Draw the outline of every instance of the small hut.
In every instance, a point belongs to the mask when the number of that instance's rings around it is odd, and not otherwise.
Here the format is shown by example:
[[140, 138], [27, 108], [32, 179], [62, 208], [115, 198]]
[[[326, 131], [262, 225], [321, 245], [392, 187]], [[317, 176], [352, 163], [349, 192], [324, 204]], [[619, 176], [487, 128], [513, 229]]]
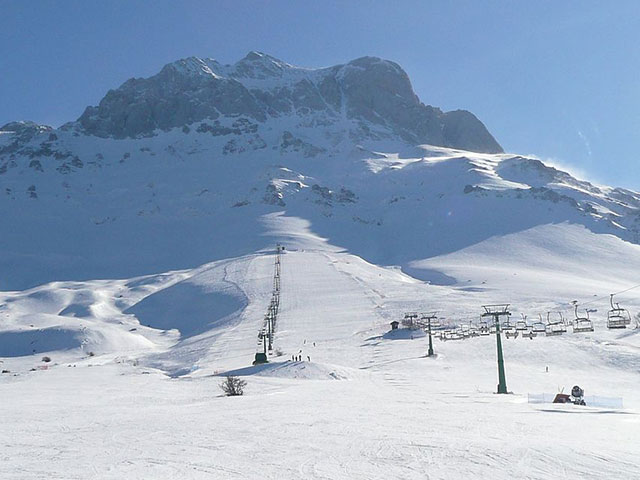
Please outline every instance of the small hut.
[[399, 325], [399, 322], [395, 320], [391, 322], [390, 321], [391, 329], [393, 330], [397, 330]]

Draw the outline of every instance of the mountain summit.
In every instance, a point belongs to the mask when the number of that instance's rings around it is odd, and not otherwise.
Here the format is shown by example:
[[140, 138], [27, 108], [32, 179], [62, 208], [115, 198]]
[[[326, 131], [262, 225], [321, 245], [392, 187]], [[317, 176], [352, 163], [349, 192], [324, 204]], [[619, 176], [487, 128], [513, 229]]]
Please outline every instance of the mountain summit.
[[252, 52], [233, 65], [222, 65], [215, 60], [191, 57], [168, 64], [157, 75], [144, 79], [130, 79], [117, 89], [109, 91], [97, 107], [88, 107], [77, 122], [87, 134], [103, 137], [123, 138], [154, 135], [156, 131], [182, 127], [200, 121], [243, 116], [261, 124], [273, 118], [291, 117], [297, 122], [312, 123], [320, 127], [346, 123], [352, 136], [359, 138], [397, 136], [412, 144], [429, 144], [488, 153], [502, 152], [502, 148], [473, 113], [462, 110], [447, 112], [420, 102], [405, 71], [396, 63], [374, 57], [363, 57], [342, 65], [317, 69], [299, 68], [260, 52]]

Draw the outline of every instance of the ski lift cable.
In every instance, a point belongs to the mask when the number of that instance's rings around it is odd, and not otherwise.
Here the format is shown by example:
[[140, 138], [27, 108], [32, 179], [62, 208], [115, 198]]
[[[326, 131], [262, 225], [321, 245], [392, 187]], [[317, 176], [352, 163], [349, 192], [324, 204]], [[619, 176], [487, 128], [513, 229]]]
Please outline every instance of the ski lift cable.
[[615, 296], [632, 290], [640, 287], [640, 284], [639, 284], [628, 288], [612, 294], [603, 295], [594, 299], [590, 299], [592, 300], [579, 304], [583, 307], [592, 303], [600, 301], [608, 297], [610, 297], [610, 295], [614, 295]]

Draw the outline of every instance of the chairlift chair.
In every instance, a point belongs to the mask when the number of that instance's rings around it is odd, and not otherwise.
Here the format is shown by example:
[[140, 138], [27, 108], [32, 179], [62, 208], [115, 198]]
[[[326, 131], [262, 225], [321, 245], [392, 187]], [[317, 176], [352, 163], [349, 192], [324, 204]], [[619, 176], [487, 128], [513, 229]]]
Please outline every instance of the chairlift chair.
[[622, 329], [627, 327], [631, 322], [631, 318], [630, 314], [627, 310], [620, 307], [618, 303], [615, 303], [615, 307], [613, 300], [614, 294], [611, 294], [610, 297], [611, 311], [610, 309], [607, 315], [607, 328], [612, 329]]
[[522, 315], [522, 320], [517, 321], [515, 327], [516, 331], [526, 331], [529, 329], [526, 319], [527, 321], [527, 316], [523, 314]]
[[546, 336], [556, 336], [561, 335], [566, 332], [566, 328], [562, 325], [558, 324], [551, 324], [547, 326], [546, 333], [545, 331]]
[[587, 309], [585, 310], [586, 316], [584, 317], [579, 317], [578, 312], [578, 302], [574, 300], [573, 302], [574, 308], [574, 315], [575, 317], [572, 324], [573, 326], [573, 333], [594, 332], [593, 323], [589, 317], [589, 310]]
[[414, 330], [418, 328], [419, 328], [418, 321], [419, 316], [417, 312], [407, 312], [409, 313], [405, 313], [404, 317], [401, 323], [404, 326]]
[[567, 332], [567, 328], [565, 322], [565, 320], [561, 312], [558, 312], [559, 318], [555, 320], [550, 320], [550, 311], [547, 314], [547, 321], [546, 332], [545, 332], [547, 336], [554, 336], [561, 335]]
[[480, 335], [480, 333], [479, 328], [475, 325], [470, 325], [469, 330], [471, 338], [472, 337], [476, 337]]
[[517, 338], [519, 333], [516, 328], [516, 324], [511, 322], [509, 317], [507, 316], [506, 320], [501, 323], [500, 328], [501, 332], [504, 334], [507, 339], [512, 338]]
[[453, 340], [457, 340], [462, 338], [456, 329], [446, 329], [441, 332], [441, 340], [446, 341]]
[[[559, 317], [559, 322], [561, 322], [566, 328], [569, 324], [569, 322], [566, 317], [564, 317], [563, 313], [559, 311], [558, 313]], [[566, 332], [566, 329], [565, 330]]]
[[511, 330], [515, 331], [515, 323], [511, 322], [510, 314], [506, 315], [506, 319], [505, 319], [500, 323], [500, 327], [501, 331], [506, 332]]
[[502, 324], [501, 327], [501, 331], [509, 338], [517, 333], [517, 329], [515, 325], [510, 323], [508, 320]]
[[456, 339], [465, 339], [469, 337], [468, 332], [459, 327], [454, 331], [454, 337], [455, 335]]
[[490, 335], [490, 331], [489, 324], [485, 321], [483, 320], [479, 322], [478, 327], [479, 334], [483, 336]]
[[539, 316], [539, 321], [532, 324], [532, 331], [537, 334], [540, 333], [545, 333], [546, 331], [546, 326], [542, 319], [542, 315], [540, 313]]
[[453, 331], [450, 337], [450, 340], [461, 340], [466, 338], [465, 335], [461, 329], [457, 329]]
[[513, 327], [504, 331], [505, 335], [505, 336], [507, 339], [512, 338], [516, 339], [519, 335], [520, 332]]
[[532, 331], [535, 333], [545, 333], [546, 331], [546, 327], [544, 323], [540, 322], [535, 322], [532, 327]]
[[444, 341], [451, 340], [453, 335], [453, 330], [447, 328], [447, 329], [442, 330], [440, 333], [440, 339]]

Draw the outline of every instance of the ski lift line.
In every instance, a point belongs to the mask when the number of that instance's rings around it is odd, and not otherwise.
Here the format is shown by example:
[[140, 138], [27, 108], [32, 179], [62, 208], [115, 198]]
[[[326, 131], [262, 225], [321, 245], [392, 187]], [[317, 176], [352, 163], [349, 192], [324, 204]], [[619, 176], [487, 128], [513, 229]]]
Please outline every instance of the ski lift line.
[[[256, 356], [256, 362], [264, 363], [267, 359], [267, 343], [268, 345], [268, 351], [271, 352], [273, 348], [274, 338], [277, 323], [278, 313], [280, 302], [281, 253], [282, 247], [278, 244], [276, 250], [275, 266], [273, 284], [272, 297], [266, 313], [264, 317], [262, 329], [258, 332], [258, 346]], [[260, 350], [261, 345], [264, 357], [259, 360]]]
[[592, 303], [600, 301], [608, 297], [610, 297], [610, 295], [614, 295], [615, 296], [635, 289], [640, 287], [640, 284], [638, 284], [623, 290], [610, 294], [603, 295], [594, 299], [592, 299], [586, 302], [580, 302], [580, 305], [583, 306], [588, 305]]

